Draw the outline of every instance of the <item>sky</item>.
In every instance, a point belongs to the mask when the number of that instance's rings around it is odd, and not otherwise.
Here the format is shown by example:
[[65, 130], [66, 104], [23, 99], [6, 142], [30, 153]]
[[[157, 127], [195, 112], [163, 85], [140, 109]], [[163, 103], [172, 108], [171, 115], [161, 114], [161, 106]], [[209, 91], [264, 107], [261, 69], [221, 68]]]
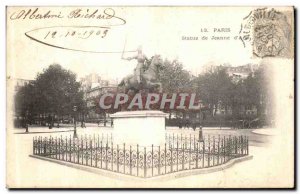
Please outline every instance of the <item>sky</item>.
[[[161, 8], [153, 7], [130, 7], [124, 8], [114, 7], [115, 16], [126, 20], [126, 25], [110, 26], [105, 38], [100, 38], [94, 35], [84, 40], [79, 38], [69, 37], [43, 38], [49, 33], [55, 31], [62, 35], [75, 28], [62, 28], [53, 26], [94, 26], [101, 27], [117, 23], [123, 20], [117, 19], [107, 21], [94, 19], [70, 19], [65, 16], [78, 8], [51, 7], [53, 8], [39, 7], [37, 12], [42, 14], [48, 11], [52, 14], [61, 14], [65, 18], [59, 19], [39, 19], [31, 20], [27, 18], [13, 20], [8, 17], [23, 10], [28, 12], [28, 8], [17, 7], [8, 9], [7, 34], [8, 55], [7, 66], [8, 75], [16, 78], [29, 79], [34, 79], [36, 74], [55, 62], [76, 73], [78, 78], [83, 77], [91, 73], [96, 73], [108, 79], [116, 79], [120, 80], [125, 76], [133, 72], [137, 62], [122, 60], [122, 56], [127, 57], [134, 56], [135, 52], [125, 52], [136, 50], [138, 46], [142, 45], [144, 54], [149, 57], [159, 53], [163, 59], [176, 59], [183, 63], [185, 69], [196, 75], [200, 72], [202, 67], [208, 64], [213, 64], [217, 65], [227, 63], [235, 66], [259, 62], [259, 60], [252, 58], [251, 45], [243, 46], [242, 42], [233, 38], [238, 36], [243, 18], [249, 14], [252, 8], [209, 8], [205, 7], [199, 8], [188, 7], [174, 8], [165, 7]], [[94, 51], [98, 53], [76, 51], [57, 48], [43, 44], [26, 36], [25, 32], [32, 37], [52, 45], [86, 51]], [[83, 33], [85, 29], [95, 31], [100, 28], [76, 28], [77, 33]], [[230, 37], [230, 40], [211, 40], [211, 36], [220, 37]], [[80, 8], [82, 12], [93, 12], [97, 8]], [[198, 37], [198, 40], [181, 40], [185, 37]], [[102, 13], [105, 8], [100, 7], [97, 13]], [[227, 32], [217, 32], [223, 28]], [[209, 40], [201, 40], [204, 35]], [[100, 53], [111, 51], [115, 53]]]

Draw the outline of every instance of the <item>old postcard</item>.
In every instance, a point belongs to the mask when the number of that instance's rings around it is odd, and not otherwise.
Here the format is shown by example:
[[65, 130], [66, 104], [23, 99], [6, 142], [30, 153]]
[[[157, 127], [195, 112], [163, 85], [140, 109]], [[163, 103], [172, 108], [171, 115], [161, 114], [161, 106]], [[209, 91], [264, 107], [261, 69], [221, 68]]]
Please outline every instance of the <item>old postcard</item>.
[[206, 7], [146, 6], [78, 7], [46, 6], [28, 7], [8, 6], [6, 10], [7, 58], [7, 188], [241, 188], [294, 188], [294, 183], [294, 52], [294, 7]]

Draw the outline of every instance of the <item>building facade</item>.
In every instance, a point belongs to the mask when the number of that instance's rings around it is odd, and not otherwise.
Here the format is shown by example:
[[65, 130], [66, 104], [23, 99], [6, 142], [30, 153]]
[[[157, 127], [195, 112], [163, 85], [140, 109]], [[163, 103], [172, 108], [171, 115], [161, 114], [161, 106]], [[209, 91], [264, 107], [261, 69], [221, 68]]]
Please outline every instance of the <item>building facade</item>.
[[14, 85], [14, 90], [15, 94], [19, 91], [21, 87], [25, 86], [34, 80], [23, 79], [17, 78], [15, 78], [12, 80]]
[[116, 92], [117, 88], [117, 80], [105, 79], [104, 79], [100, 76], [94, 73], [89, 75], [88, 75], [83, 78], [80, 79], [81, 87], [81, 88], [84, 93], [84, 98], [86, 102], [86, 106], [88, 111], [85, 117], [86, 122], [103, 122], [110, 116], [103, 113], [101, 114], [97, 113], [96, 108], [96, 100], [99, 96], [109, 92]]

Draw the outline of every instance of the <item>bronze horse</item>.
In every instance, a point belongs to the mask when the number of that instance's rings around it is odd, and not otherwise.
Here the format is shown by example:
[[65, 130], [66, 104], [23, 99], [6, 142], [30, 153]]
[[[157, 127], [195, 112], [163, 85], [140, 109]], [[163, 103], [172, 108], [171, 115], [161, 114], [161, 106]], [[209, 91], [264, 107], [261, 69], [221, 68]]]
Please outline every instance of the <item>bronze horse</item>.
[[150, 65], [148, 67], [141, 75], [141, 83], [138, 83], [138, 82], [134, 74], [131, 74], [122, 79], [122, 80], [118, 86], [124, 88], [124, 92], [127, 94], [129, 90], [133, 90], [136, 93], [141, 90], [147, 89], [150, 92], [154, 92], [152, 91], [158, 90], [158, 92], [162, 92], [162, 85], [158, 80], [158, 74], [160, 69], [162, 68], [163, 62], [160, 56], [159, 55], [155, 55], [151, 61]]

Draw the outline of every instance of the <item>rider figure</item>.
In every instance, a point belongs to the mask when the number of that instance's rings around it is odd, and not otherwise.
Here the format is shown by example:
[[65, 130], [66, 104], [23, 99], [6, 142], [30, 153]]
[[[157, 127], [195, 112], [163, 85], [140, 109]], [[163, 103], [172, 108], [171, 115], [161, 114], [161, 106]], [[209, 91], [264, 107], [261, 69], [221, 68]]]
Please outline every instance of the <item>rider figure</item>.
[[144, 65], [146, 60], [148, 60], [146, 56], [144, 55], [142, 51], [142, 47], [140, 45], [137, 50], [137, 55], [133, 57], [124, 58], [122, 58], [127, 60], [129, 61], [133, 59], [136, 59], [138, 63], [134, 71], [134, 74], [136, 79], [139, 84], [140, 84], [142, 80], [141, 81], [141, 76], [144, 70]]

